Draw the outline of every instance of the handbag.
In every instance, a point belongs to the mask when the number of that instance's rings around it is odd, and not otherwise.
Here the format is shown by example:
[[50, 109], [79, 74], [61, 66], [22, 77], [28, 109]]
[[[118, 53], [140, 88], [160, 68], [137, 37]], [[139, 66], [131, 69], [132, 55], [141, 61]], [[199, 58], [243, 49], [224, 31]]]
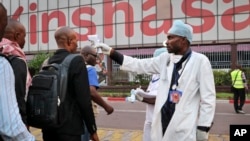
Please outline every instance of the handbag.
[[239, 72], [240, 71], [238, 71], [234, 80], [233, 84], [231, 86], [230, 90], [232, 93], [234, 89], [233, 85], [234, 85]]

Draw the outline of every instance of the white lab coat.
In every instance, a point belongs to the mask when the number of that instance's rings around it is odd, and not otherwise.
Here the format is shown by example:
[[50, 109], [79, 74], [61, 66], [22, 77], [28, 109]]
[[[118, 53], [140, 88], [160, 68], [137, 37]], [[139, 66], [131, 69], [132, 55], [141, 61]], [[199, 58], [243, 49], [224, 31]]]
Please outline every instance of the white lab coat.
[[145, 59], [138, 59], [134, 58], [124, 55], [123, 63], [120, 69], [135, 72], [139, 74], [156, 74], [160, 73], [159, 87], [157, 96], [155, 106], [152, 125], [151, 136], [152, 141], [196, 141], [196, 132], [197, 126], [206, 126], [210, 127], [213, 121], [214, 117], [216, 101], [216, 96], [213, 73], [210, 62], [206, 56], [196, 52], [192, 51], [191, 57], [183, 63], [182, 68], [184, 67], [182, 74], [179, 79], [179, 84], [177, 89], [183, 92], [179, 102], [176, 104], [175, 111], [166, 131], [164, 135], [162, 135], [161, 114], [161, 109], [166, 100], [168, 96], [168, 91], [170, 86], [174, 64], [173, 54], [163, 53], [157, 57]]
[[[153, 115], [154, 109], [154, 104], [146, 104], [146, 113], [144, 126], [143, 135], [143, 141], [152, 141], [151, 138], [151, 128]], [[159, 74], [154, 74], [153, 73], [152, 78], [150, 82], [146, 92], [148, 95], [155, 96], [157, 95], [158, 88], [159, 84], [159, 80], [160, 76]]]

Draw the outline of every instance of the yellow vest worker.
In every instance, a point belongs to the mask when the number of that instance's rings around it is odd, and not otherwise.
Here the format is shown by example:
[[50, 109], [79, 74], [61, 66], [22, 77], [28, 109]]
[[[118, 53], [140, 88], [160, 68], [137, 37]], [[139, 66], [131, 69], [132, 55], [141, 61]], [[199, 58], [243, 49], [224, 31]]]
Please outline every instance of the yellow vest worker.
[[231, 74], [231, 78], [233, 87], [234, 99], [234, 109], [236, 113], [241, 114], [245, 114], [245, 113], [242, 109], [243, 105], [244, 107], [245, 101], [245, 97], [246, 99], [245, 95], [246, 93], [245, 91], [249, 88], [247, 87], [246, 78], [244, 72], [242, 70], [240, 65], [237, 65], [235, 70], [234, 70], [229, 74]]

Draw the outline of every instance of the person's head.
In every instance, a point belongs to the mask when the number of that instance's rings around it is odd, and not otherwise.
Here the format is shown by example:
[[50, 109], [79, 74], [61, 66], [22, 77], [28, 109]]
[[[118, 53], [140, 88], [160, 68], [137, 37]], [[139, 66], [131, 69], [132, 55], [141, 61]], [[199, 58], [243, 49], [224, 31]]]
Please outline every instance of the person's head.
[[13, 19], [9, 19], [8, 22], [8, 23], [5, 29], [4, 37], [14, 42], [18, 43], [21, 48], [23, 49], [25, 44], [25, 40], [26, 32], [25, 28], [21, 22], [20, 24], [20, 22]]
[[96, 59], [96, 64], [101, 64], [101, 62], [100, 53]]
[[179, 20], [175, 20], [173, 24], [171, 28], [170, 28], [168, 32], [166, 44], [168, 52], [176, 54], [181, 55], [185, 54], [186, 51], [189, 47], [192, 42], [193, 30], [193, 29], [190, 25], [186, 24], [183, 21]]
[[242, 66], [240, 64], [236, 64], [236, 69], [238, 69], [242, 70]]
[[84, 46], [81, 51], [81, 55], [82, 55], [86, 63], [90, 65], [95, 66], [97, 62], [96, 61], [96, 60], [98, 56], [95, 48], [92, 47], [87, 45], [88, 46]]
[[72, 53], [76, 52], [78, 46], [77, 41], [78, 43], [78, 38], [76, 32], [72, 29], [68, 27], [62, 26], [64, 27], [59, 27], [56, 31], [54, 35], [56, 42], [58, 46], [58, 48], [65, 49], [70, 52]]
[[7, 11], [3, 4], [1, 2], [0, 5], [0, 42], [2, 40], [4, 33], [5, 27], [6, 27], [8, 22], [7, 21]]

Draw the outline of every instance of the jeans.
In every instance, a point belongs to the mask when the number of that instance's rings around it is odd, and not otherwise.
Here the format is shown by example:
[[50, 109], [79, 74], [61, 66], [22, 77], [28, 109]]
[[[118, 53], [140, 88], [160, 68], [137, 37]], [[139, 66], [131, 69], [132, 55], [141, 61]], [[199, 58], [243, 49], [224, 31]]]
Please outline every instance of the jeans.
[[81, 137], [81, 141], [89, 141], [90, 139], [90, 135], [87, 129], [86, 125], [84, 125], [85, 130], [84, 128], [85, 132]]

